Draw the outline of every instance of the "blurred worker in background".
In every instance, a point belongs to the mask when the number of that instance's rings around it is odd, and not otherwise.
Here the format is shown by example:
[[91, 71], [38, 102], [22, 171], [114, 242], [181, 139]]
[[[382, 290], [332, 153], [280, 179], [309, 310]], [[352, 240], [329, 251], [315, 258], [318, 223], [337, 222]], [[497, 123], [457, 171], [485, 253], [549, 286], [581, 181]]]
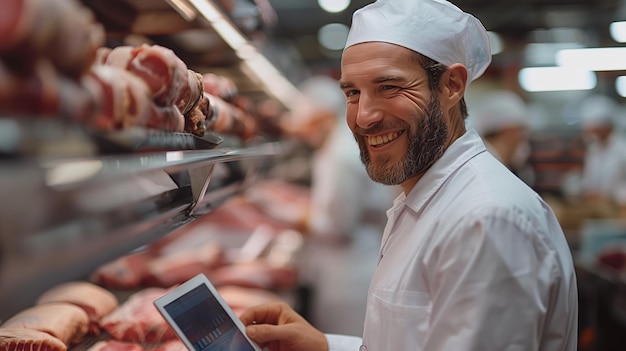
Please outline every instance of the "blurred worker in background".
[[[316, 146], [313, 156], [311, 185], [312, 211], [309, 223], [309, 229], [314, 235], [333, 240], [349, 239], [365, 225], [375, 225], [383, 228], [385, 220], [384, 211], [391, 206], [395, 193], [393, 188], [376, 183], [369, 178], [359, 159], [358, 146], [345, 121], [346, 101], [337, 81], [327, 76], [313, 76], [299, 85], [299, 89], [307, 99], [310, 105], [307, 109], [309, 114], [316, 115], [308, 118], [319, 123], [309, 125], [309, 130], [303, 132], [315, 136]], [[307, 116], [293, 116], [298, 119]]]
[[403, 190], [389, 210], [376, 268], [369, 288], [362, 338], [322, 334], [286, 304], [261, 305], [243, 312], [241, 318], [251, 339], [273, 351], [323, 351], [330, 350], [405, 351], [409, 350], [444, 351], [512, 350], [575, 351], [577, 343], [577, 286], [571, 254], [562, 230], [550, 207], [533, 191], [487, 151], [477, 131], [464, 129], [467, 110], [464, 97], [467, 86], [487, 69], [491, 59], [488, 35], [480, 21], [444, 0], [380, 0], [355, 12], [341, 63], [341, 86], [347, 98], [347, 122], [359, 144], [361, 158], [371, 179], [383, 184], [400, 185]]
[[[617, 104], [608, 97], [600, 95], [593, 95], [583, 100], [580, 108], [581, 128], [586, 148], [581, 184], [583, 199], [594, 203], [599, 208], [608, 208], [616, 206], [622, 209], [622, 215], [626, 214], [626, 140], [616, 127]], [[612, 210], [608, 210], [607, 216], [611, 216]]]
[[505, 90], [499, 90], [488, 93], [475, 107], [470, 106], [470, 119], [473, 126], [479, 133], [485, 142], [486, 149], [490, 152], [508, 168], [530, 186], [534, 185], [534, 171], [528, 162], [531, 151], [529, 140], [529, 128], [530, 110], [525, 102], [515, 93]]

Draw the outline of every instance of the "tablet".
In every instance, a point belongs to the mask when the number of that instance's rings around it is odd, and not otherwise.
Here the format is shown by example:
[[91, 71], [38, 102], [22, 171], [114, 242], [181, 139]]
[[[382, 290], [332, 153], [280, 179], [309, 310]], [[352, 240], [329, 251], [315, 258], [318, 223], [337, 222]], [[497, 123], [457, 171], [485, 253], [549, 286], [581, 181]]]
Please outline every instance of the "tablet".
[[250, 340], [245, 333], [245, 326], [221, 297], [204, 274], [199, 274], [153, 302], [155, 306], [189, 350], [196, 351], [262, 351], [260, 347]]

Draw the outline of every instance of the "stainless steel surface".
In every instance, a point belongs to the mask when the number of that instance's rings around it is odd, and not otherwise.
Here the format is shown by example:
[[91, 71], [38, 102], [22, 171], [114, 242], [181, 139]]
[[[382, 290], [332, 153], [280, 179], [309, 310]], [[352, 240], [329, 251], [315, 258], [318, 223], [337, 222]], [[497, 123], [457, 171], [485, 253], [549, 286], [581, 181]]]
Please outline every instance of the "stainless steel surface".
[[[94, 158], [5, 160], [0, 163], [0, 277], [0, 321], [32, 304], [39, 295], [54, 284], [74, 279], [84, 279], [100, 265], [164, 236], [212, 209], [226, 199], [241, 190], [250, 175], [243, 167], [252, 167], [256, 161], [279, 155], [284, 146], [279, 143], [270, 143], [246, 148], [230, 148], [201, 151], [186, 151]], [[196, 204], [189, 183], [173, 181], [193, 168], [210, 167], [218, 164], [228, 164], [237, 171], [225, 175], [229, 178], [227, 183], [220, 179], [213, 179], [202, 201]], [[194, 202], [194, 213], [191, 217], [187, 211]]]

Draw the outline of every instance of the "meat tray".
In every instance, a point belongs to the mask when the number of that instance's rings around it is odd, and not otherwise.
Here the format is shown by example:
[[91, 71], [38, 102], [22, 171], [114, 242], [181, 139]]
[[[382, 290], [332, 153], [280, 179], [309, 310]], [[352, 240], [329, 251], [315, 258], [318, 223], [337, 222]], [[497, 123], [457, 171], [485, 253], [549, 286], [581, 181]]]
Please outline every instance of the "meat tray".
[[165, 151], [188, 150], [201, 150], [212, 149], [223, 143], [223, 138], [217, 134], [212, 132], [208, 132], [202, 137], [197, 136], [189, 133], [151, 130], [140, 128], [129, 128], [131, 129], [105, 133], [92, 133], [99, 154], [139, 153], [142, 152]]
[[137, 127], [124, 130], [106, 132], [87, 130], [83, 127], [74, 123], [58, 118], [39, 118], [23, 116], [13, 118], [0, 116], [0, 159], [6, 158], [35, 157], [49, 156], [56, 157], [88, 157], [92, 156], [164, 151], [189, 150], [204, 150], [216, 148], [224, 141], [223, 137], [213, 132], [208, 132], [202, 137], [188, 133], [153, 130]]

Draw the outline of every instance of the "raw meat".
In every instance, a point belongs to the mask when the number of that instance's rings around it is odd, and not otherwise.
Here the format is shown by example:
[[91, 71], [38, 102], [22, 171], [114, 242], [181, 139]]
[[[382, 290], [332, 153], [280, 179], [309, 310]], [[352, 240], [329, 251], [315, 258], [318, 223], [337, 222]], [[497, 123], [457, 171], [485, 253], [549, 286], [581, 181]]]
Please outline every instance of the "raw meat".
[[282, 301], [284, 300], [274, 293], [270, 291], [262, 289], [250, 288], [228, 285], [230, 286], [222, 286], [217, 289], [220, 295], [233, 311], [238, 316], [247, 309], [254, 306], [262, 304]]
[[185, 118], [176, 106], [159, 106], [151, 102], [149, 116], [145, 126], [152, 129], [181, 132], [184, 131], [185, 122]]
[[117, 309], [110, 314], [104, 317], [100, 322], [100, 326], [117, 340], [141, 343], [155, 343], [167, 341], [176, 337], [173, 331], [154, 306], [153, 301], [168, 292], [168, 289], [154, 288], [147, 288], [130, 296], [128, 300]]
[[187, 83], [182, 88], [178, 97], [176, 101], [176, 105], [184, 116], [186, 114], [189, 112], [196, 106], [197, 106], [200, 100], [203, 96], [202, 83], [202, 75], [188, 68], [187, 74], [188, 72]]
[[207, 274], [212, 283], [217, 286], [232, 285], [254, 288], [265, 289], [290, 289], [296, 286], [298, 277], [297, 269], [291, 265], [275, 266], [263, 260], [255, 260], [255, 261], [236, 263], [220, 267]]
[[125, 46], [114, 48], [107, 58], [106, 65], [118, 67], [125, 69], [134, 74], [146, 82], [154, 98], [155, 103], [159, 106], [171, 106], [175, 104], [182, 91], [188, 84], [188, 69], [184, 62], [178, 58], [172, 50], [158, 45], [149, 45], [145, 44], [136, 48]]
[[100, 130], [115, 130], [137, 126], [142, 126], [147, 124], [152, 112], [152, 104], [148, 87], [141, 79], [120, 68], [98, 65], [94, 65], [88, 74], [82, 80], [83, 85], [100, 103], [99, 114], [94, 121], [86, 121], [90, 126]]
[[176, 339], [167, 342], [160, 346], [156, 348], [151, 350], [152, 351], [188, 351], [187, 347], [178, 339]]
[[23, 328], [36, 330], [50, 334], [58, 339], [66, 345], [79, 342], [88, 331], [89, 319], [85, 311], [79, 307], [68, 303], [52, 303], [34, 306], [20, 312], [5, 322], [1, 328]]
[[143, 251], [139, 251], [119, 258], [111, 262], [106, 264], [98, 269], [91, 275], [90, 280], [95, 283], [108, 288], [119, 289], [127, 289], [136, 288], [140, 286], [144, 277], [146, 276], [148, 260], [152, 254]]
[[137, 343], [125, 342], [115, 340], [111, 340], [101, 341], [95, 344], [90, 348], [86, 351], [142, 351], [146, 350], [153, 351], [189, 351], [179, 339], [174, 339], [165, 342], [162, 344], [155, 347], [145, 348], [138, 344]]
[[100, 341], [98, 342], [88, 349], [88, 351], [144, 351], [144, 348], [140, 345], [133, 343], [114, 340], [108, 340], [104, 341]]
[[96, 22], [92, 12], [76, 0], [25, 0], [21, 1], [2, 1], [3, 12], [0, 27], [0, 56], [14, 69], [22, 73], [30, 71], [33, 63], [40, 58], [48, 58], [61, 73], [73, 78], [77, 78], [87, 70], [94, 60], [97, 48], [104, 45], [105, 38], [103, 26]]
[[185, 115], [185, 125], [184, 130], [198, 136], [203, 136], [206, 131], [206, 121], [210, 118], [211, 114], [211, 110], [208, 95], [207, 97], [204, 93], [198, 104], [190, 111]]
[[148, 275], [145, 281], [151, 285], [157, 285], [163, 287], [170, 287], [185, 281], [200, 273], [207, 273], [223, 263], [222, 254], [222, 247], [215, 242], [210, 241], [195, 246], [178, 250], [166, 255], [162, 255], [151, 260], [148, 264]]
[[246, 198], [252, 203], [258, 206], [259, 210], [278, 220], [289, 224], [295, 228], [305, 228], [311, 209], [311, 197], [310, 188], [279, 180], [263, 180], [256, 183], [246, 190]]
[[203, 76], [203, 90], [208, 93], [219, 98], [224, 100], [229, 103], [233, 103], [235, 98], [238, 96], [239, 92], [236, 86], [232, 80], [223, 76], [217, 75], [213, 73], [205, 73]]
[[67, 351], [67, 346], [56, 338], [46, 333], [31, 329], [17, 328], [0, 328], [0, 351]]
[[95, 335], [99, 334], [99, 330], [98, 321], [118, 307], [118, 300], [111, 292], [91, 283], [77, 281], [62, 284], [52, 288], [39, 297], [36, 304], [43, 304], [57, 302], [65, 302], [70, 303], [82, 308], [87, 313], [90, 322], [89, 329], [89, 333]]

